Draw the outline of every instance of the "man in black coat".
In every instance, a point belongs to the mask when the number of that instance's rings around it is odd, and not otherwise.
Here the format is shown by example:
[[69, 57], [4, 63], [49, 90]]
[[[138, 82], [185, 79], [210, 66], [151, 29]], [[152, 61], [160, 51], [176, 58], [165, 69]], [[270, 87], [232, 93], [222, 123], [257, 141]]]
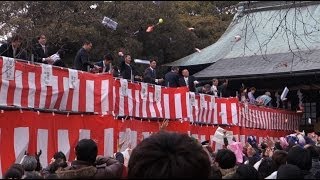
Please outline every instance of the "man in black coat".
[[182, 86], [187, 86], [191, 92], [196, 92], [196, 89], [195, 86], [200, 83], [197, 81], [196, 81], [195, 77], [191, 75], [190, 77], [189, 75], [189, 71], [186, 69], [185, 68], [182, 72], [183, 78], [182, 76], [179, 80], [179, 84], [182, 88]]
[[77, 53], [73, 64], [75, 69], [77, 70], [88, 71], [88, 67], [89, 65], [91, 69], [92, 68], [95, 66], [89, 61], [89, 52], [92, 48], [92, 43], [90, 41], [86, 40], [85, 40], [82, 47]]
[[21, 48], [22, 38], [22, 37], [18, 35], [14, 35], [9, 42], [10, 43], [6, 43], [2, 45], [1, 44], [0, 51], [0, 56], [10, 57], [13, 58], [25, 60], [29, 60], [28, 59], [26, 51]]
[[136, 79], [137, 81], [138, 79], [141, 80], [141, 76], [138, 76], [138, 72], [137, 72], [135, 67], [131, 64], [131, 56], [127, 54], [127, 55], [124, 56], [124, 62], [123, 60], [120, 64], [120, 74], [122, 77], [122, 78], [133, 81]]
[[163, 78], [159, 79], [157, 79], [156, 71], [156, 67], [157, 63], [155, 58], [152, 58], [150, 61], [150, 67], [147, 68], [144, 72], [143, 81], [147, 83], [154, 84], [161, 84], [164, 80]]
[[171, 66], [171, 71], [169, 72], [165, 75], [165, 86], [168, 87], [179, 87], [179, 74], [178, 76], [179, 71], [179, 67], [173, 66], [172, 68]]
[[42, 34], [41, 35], [37, 37], [38, 43], [33, 47], [32, 52], [34, 56], [34, 62], [49, 64], [51, 64], [55, 61], [51, 58], [50, 59], [50, 55], [52, 55], [52, 53], [49, 49], [48, 45], [46, 45], [47, 41], [46, 36]]

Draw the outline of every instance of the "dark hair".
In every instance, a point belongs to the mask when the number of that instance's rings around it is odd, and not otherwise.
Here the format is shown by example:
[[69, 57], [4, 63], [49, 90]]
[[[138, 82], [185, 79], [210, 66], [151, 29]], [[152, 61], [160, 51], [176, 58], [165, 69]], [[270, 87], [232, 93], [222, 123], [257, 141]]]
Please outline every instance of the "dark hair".
[[215, 160], [219, 165], [220, 168], [223, 169], [228, 169], [233, 168], [236, 164], [236, 157], [233, 151], [232, 151], [228, 149], [220, 149], [216, 155]]
[[14, 34], [10, 40], [10, 42], [21, 41], [23, 40], [21, 36], [17, 34], [15, 36]]
[[33, 156], [25, 155], [23, 158], [23, 159], [21, 163], [21, 164], [23, 167], [25, 171], [34, 171], [37, 167], [37, 161], [35, 157]]
[[225, 83], [229, 80], [228, 79], [224, 79], [220, 82]]
[[274, 151], [274, 152], [272, 156], [273, 165], [277, 170], [281, 165], [286, 164], [287, 160], [288, 153], [286, 151], [282, 150], [278, 150]]
[[261, 143], [261, 148], [262, 150], [267, 148], [268, 147], [267, 144], [263, 143]]
[[158, 58], [156, 57], [151, 57], [150, 59], [150, 63], [154, 62], [153, 61], [157, 62], [158, 60]]
[[144, 140], [134, 148], [130, 157], [128, 167], [128, 178], [135, 178], [139, 177], [150, 178], [172, 178], [177, 177], [181, 178], [186, 177], [191, 177], [208, 178], [210, 171], [210, 162], [207, 153], [203, 149], [201, 145], [186, 134], [182, 134], [171, 132], [162, 131], [152, 135], [148, 138]]
[[251, 91], [253, 90], [256, 91], [256, 88], [254, 87], [252, 87], [248, 90]]
[[41, 34], [37, 36], [37, 40], [40, 40], [41, 36], [46, 36], [43, 34]]
[[57, 152], [56, 152], [53, 157], [55, 160], [61, 158], [59, 159], [64, 159], [62, 160], [67, 161], [66, 158], [65, 154], [61, 151]]
[[306, 149], [310, 154], [312, 159], [319, 159], [319, 153], [317, 147], [313, 145], [311, 145], [306, 148]]
[[287, 164], [280, 166], [277, 172], [277, 179], [304, 179], [303, 174], [298, 166], [290, 164]]
[[310, 170], [312, 166], [312, 160], [310, 155], [308, 151], [307, 153], [307, 150], [302, 148], [303, 147], [297, 146], [295, 146], [291, 148], [288, 153], [287, 163], [290, 164], [296, 165], [297, 166], [302, 170]]
[[279, 150], [283, 150], [282, 146], [281, 146], [280, 142], [276, 142], [275, 145], [274, 143], [275, 149]]
[[57, 158], [53, 163], [49, 165], [49, 171], [50, 173], [54, 173], [60, 168], [66, 168], [68, 166], [66, 161], [65, 161], [61, 158]]
[[91, 139], [83, 139], [79, 141], [75, 148], [76, 156], [77, 156], [77, 160], [85, 161], [93, 164], [95, 162], [98, 151], [98, 148], [96, 143]]
[[271, 158], [263, 158], [261, 161], [261, 163], [258, 169], [258, 171], [260, 179], [263, 179], [267, 177], [276, 170], [273, 166], [273, 163]]
[[250, 165], [242, 164], [240, 165], [239, 165], [235, 173], [231, 179], [258, 179], [259, 175], [257, 170], [252, 166]]
[[220, 170], [216, 165], [212, 165], [211, 168], [210, 174], [208, 178], [209, 179], [222, 179], [222, 174]]
[[83, 41], [83, 45], [87, 45], [92, 43], [92, 42], [86, 39], [86, 40]]
[[179, 70], [179, 67], [175, 66], [172, 66], [171, 69], [172, 71], [177, 70]]
[[124, 157], [122, 153], [121, 152], [117, 152], [115, 155], [115, 157], [120, 163], [124, 164]]
[[24, 169], [22, 165], [20, 164], [15, 164], [11, 165], [4, 175], [3, 178], [6, 179], [21, 179], [24, 174]]
[[113, 57], [112, 54], [109, 53], [104, 55], [104, 60], [108, 60], [113, 61]]

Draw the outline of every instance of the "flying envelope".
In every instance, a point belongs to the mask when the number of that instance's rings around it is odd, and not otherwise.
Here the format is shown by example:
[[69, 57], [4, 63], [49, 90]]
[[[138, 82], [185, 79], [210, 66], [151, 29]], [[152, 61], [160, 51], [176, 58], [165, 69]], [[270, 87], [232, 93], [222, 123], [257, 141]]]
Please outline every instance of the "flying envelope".
[[114, 30], [116, 30], [118, 23], [115, 21], [114, 21], [111, 19], [105, 16], [102, 21], [102, 23], [104, 26]]

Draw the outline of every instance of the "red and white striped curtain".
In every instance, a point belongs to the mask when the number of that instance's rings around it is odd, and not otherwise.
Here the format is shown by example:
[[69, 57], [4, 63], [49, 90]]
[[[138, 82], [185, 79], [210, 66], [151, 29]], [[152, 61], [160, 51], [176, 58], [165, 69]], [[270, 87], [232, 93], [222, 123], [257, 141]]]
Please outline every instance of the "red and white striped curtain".
[[[52, 75], [49, 87], [43, 79], [43, 67], [38, 65], [29, 64], [15, 61], [13, 67], [5, 69], [5, 63], [13, 59], [12, 58], [0, 57], [0, 69], [2, 69], [2, 73], [0, 75], [0, 106], [15, 106], [28, 108], [53, 109], [64, 111], [87, 112], [96, 112], [100, 114], [107, 114], [111, 113], [113, 104], [112, 93], [113, 79], [111, 74], [95, 74], [78, 71], [75, 71], [78, 79], [71, 89], [69, 79], [72, 70], [65, 69], [56, 67], [52, 68]], [[13, 79], [9, 80], [5, 76], [10, 69], [13, 68]]]
[[[114, 119], [111, 115], [101, 116], [103, 115], [66, 115], [47, 113], [40, 113], [29, 111], [5, 111], [0, 113], [0, 177], [9, 167], [13, 163], [17, 162], [19, 163], [26, 150], [32, 155], [37, 151], [42, 150], [42, 154], [39, 159], [43, 167], [47, 166], [55, 152], [60, 151], [65, 153], [68, 161], [74, 160], [75, 156], [74, 148], [79, 140], [86, 138], [90, 138], [97, 142], [98, 148], [98, 154], [108, 156], [112, 156], [117, 150], [117, 143], [126, 140], [126, 142], [120, 150], [123, 150], [129, 146], [133, 148], [141, 141], [149, 136], [153, 133], [159, 131], [159, 123], [154, 121], [127, 120], [123, 121]], [[182, 120], [180, 121], [170, 121], [167, 130], [191, 135], [200, 141], [210, 140], [212, 147], [216, 150], [223, 146], [214, 142], [212, 137], [218, 126], [196, 125], [192, 125], [188, 122]], [[264, 130], [248, 128], [244, 128], [237, 126], [228, 126], [223, 128], [231, 132], [237, 141], [245, 142], [249, 135], [255, 136], [259, 143], [263, 137], [268, 136], [274, 138], [278, 138], [292, 132], [288, 131]]]
[[270, 129], [293, 130], [298, 128], [301, 115], [291, 112], [277, 109], [273, 109], [242, 104], [238, 102], [237, 98], [215, 98], [212, 96], [202, 94], [198, 95], [188, 91], [187, 87], [169, 88], [158, 86], [153, 86], [142, 83], [130, 83], [125, 80], [113, 79], [110, 74], [95, 74], [44, 65], [41, 66], [14, 61], [14, 59], [5, 57], [0, 57], [0, 68], [2, 72], [0, 75], [0, 106], [13, 106], [43, 109], [82, 112], [94, 112], [100, 114], [110, 114], [113, 110], [115, 115], [122, 116], [129, 116], [139, 118], [157, 118], [190, 120], [192, 122], [207, 124], [215, 124], [236, 125], [247, 127], [265, 129]]
[[238, 102], [237, 98], [216, 98], [213, 96], [203, 94], [197, 95], [193, 95], [193, 93], [190, 93], [190, 108], [191, 112], [190, 121], [193, 122], [201, 123], [206, 124], [215, 124], [234, 125], [238, 125]]
[[144, 99], [141, 90], [142, 92], [142, 87], [140, 83], [127, 83], [127, 94], [125, 95], [121, 92], [122, 90], [120, 80], [115, 79], [113, 85], [113, 89], [114, 97], [113, 95], [114, 107], [114, 114], [121, 116], [128, 116], [140, 118], [155, 118], [178, 119], [184, 119], [189, 117], [190, 112], [188, 108], [189, 101], [188, 90], [186, 87], [173, 88], [161, 87], [159, 100], [155, 99], [156, 90], [155, 86], [148, 85], [145, 92], [146, 97]]
[[298, 113], [283, 110], [279, 109], [275, 109], [264, 107], [260, 107], [253, 105], [248, 104], [238, 103], [240, 108], [240, 126], [245, 127], [254, 128], [265, 129], [286, 130], [295, 130], [299, 128], [299, 121], [301, 118], [301, 114], [296, 114]]

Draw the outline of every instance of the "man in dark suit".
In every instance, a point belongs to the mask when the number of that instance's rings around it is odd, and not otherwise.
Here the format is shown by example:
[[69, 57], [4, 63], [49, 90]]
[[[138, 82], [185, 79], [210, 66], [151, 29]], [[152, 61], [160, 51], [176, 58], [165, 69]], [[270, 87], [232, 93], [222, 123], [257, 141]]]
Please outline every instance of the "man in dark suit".
[[150, 61], [150, 67], [147, 68], [144, 72], [143, 81], [147, 83], [154, 84], [161, 84], [164, 80], [163, 78], [159, 79], [156, 79], [157, 75], [156, 74], [156, 69], [155, 69], [157, 64], [156, 59], [157, 58], [152, 58]]
[[2, 45], [1, 44], [0, 51], [0, 56], [10, 57], [13, 58], [25, 60], [28, 60], [26, 51], [21, 48], [22, 38], [20, 35], [14, 35], [9, 42], [10, 43], [6, 43]]
[[52, 64], [54, 61], [50, 56], [52, 52], [49, 52], [49, 48], [47, 44], [46, 46], [47, 41], [46, 36], [42, 34], [41, 35], [37, 37], [38, 43], [33, 47], [32, 52], [34, 56], [34, 62], [49, 64]]
[[75, 69], [77, 70], [88, 71], [88, 66], [90, 66], [90, 68], [94, 68], [95, 66], [89, 60], [89, 52], [92, 48], [92, 43], [90, 41], [86, 40], [85, 40], [82, 47], [77, 53], [73, 64]]
[[136, 80], [140, 80], [142, 79], [140, 75], [139, 77], [135, 67], [131, 64], [131, 56], [127, 54], [128, 55], [124, 55], [124, 62], [123, 60], [120, 64], [120, 74], [122, 77], [122, 78], [133, 81], [136, 79]]
[[108, 53], [109, 54], [104, 55], [104, 59], [103, 60], [96, 63], [94, 64], [98, 66], [99, 66], [99, 72], [102, 73], [111, 73], [112, 75], [113, 71], [112, 64], [113, 59], [112, 54]]
[[182, 86], [187, 86], [191, 92], [196, 92], [196, 89], [195, 86], [200, 83], [197, 81], [196, 81], [195, 77], [191, 75], [190, 77], [189, 75], [189, 71], [186, 69], [185, 68], [182, 72], [183, 78], [182, 76], [179, 80], [179, 84], [182, 88]]
[[178, 76], [179, 71], [179, 67], [173, 66], [172, 68], [171, 66], [171, 71], [169, 72], [165, 75], [165, 86], [168, 87], [179, 87], [179, 74]]

